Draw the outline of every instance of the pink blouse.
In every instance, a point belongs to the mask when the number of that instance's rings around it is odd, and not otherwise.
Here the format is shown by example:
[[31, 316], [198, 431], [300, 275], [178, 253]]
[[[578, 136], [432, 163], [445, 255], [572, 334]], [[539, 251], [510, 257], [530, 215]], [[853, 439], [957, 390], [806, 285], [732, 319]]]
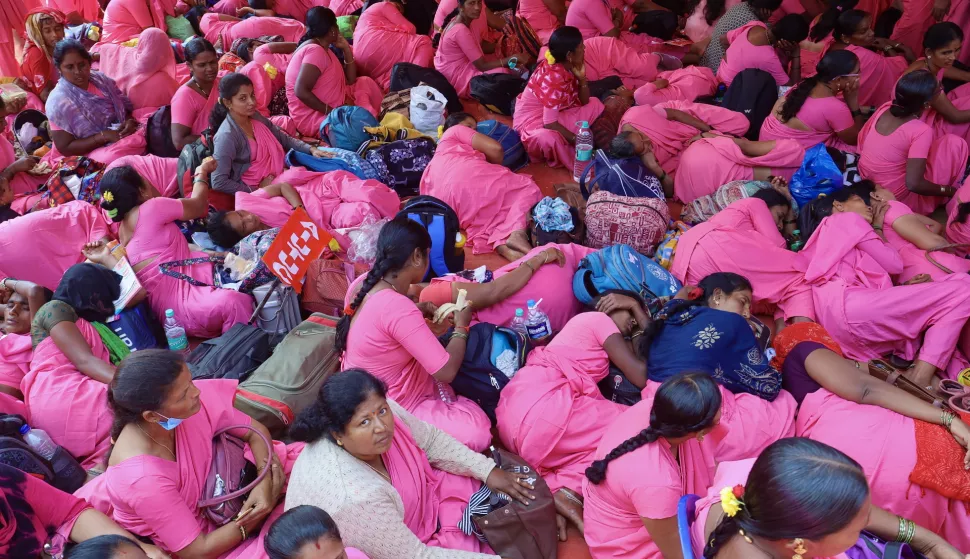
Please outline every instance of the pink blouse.
[[565, 22], [567, 26], [577, 27], [581, 32], [584, 39], [602, 35], [613, 30], [614, 26], [610, 4], [605, 0], [573, 0], [568, 7]]
[[212, 108], [218, 100], [218, 90], [220, 78], [216, 78], [208, 99], [195, 90], [184, 84], [176, 91], [171, 101], [171, 122], [190, 128], [192, 135], [199, 135], [208, 127], [209, 117]]
[[754, 21], [728, 33], [727, 37], [730, 44], [718, 69], [717, 76], [719, 80], [729, 86], [737, 74], [747, 69], [758, 69], [768, 72], [775, 80], [779, 86], [787, 83], [790, 79], [774, 47], [770, 45], [753, 45], [748, 38], [748, 33], [755, 27], [767, 27], [762, 21]]

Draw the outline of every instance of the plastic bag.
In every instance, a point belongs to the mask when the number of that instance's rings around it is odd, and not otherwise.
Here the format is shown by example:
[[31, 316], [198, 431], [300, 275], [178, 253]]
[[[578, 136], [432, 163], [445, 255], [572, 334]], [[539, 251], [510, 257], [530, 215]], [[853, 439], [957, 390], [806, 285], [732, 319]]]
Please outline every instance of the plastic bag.
[[444, 124], [445, 118], [445, 107], [447, 100], [445, 96], [436, 89], [429, 86], [422, 85], [411, 88], [410, 94], [410, 119], [415, 129], [430, 137], [437, 138], [438, 127]]
[[361, 225], [355, 230], [348, 233], [352, 241], [350, 246], [347, 251], [347, 256], [351, 262], [362, 263], [372, 266], [376, 260], [376, 253], [377, 241], [380, 231], [384, 224], [388, 222], [390, 218], [385, 218], [378, 221], [371, 216], [368, 216]]
[[807, 149], [801, 166], [794, 174], [789, 184], [789, 190], [798, 207], [802, 207], [823, 194], [827, 195], [843, 187], [843, 174], [828, 153], [824, 144], [819, 144]]

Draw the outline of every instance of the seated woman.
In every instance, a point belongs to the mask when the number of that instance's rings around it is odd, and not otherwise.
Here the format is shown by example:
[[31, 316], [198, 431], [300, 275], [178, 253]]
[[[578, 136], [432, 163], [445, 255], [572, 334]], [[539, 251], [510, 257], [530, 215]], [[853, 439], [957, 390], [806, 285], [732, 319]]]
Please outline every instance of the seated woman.
[[763, 141], [776, 140], [788, 138], [799, 142], [805, 150], [821, 142], [846, 152], [856, 152], [859, 132], [864, 122], [859, 103], [860, 65], [858, 57], [849, 50], [827, 52], [816, 67], [816, 74], [798, 84], [784, 97], [778, 101], [772, 111], [762, 124], [759, 139]]
[[[941, 22], [930, 27], [923, 39], [924, 58], [918, 59], [909, 66], [907, 73], [919, 70], [925, 70], [935, 76], [940, 83], [947, 78], [965, 82], [970, 81], [970, 71], [958, 69], [953, 65], [961, 49], [964, 39], [964, 32], [954, 22]], [[930, 110], [925, 111], [920, 119], [932, 126], [937, 137], [952, 134], [970, 141], [970, 86], [964, 85], [956, 88], [947, 93], [941, 90], [935, 94], [930, 104]]]
[[805, 280], [812, 284], [817, 320], [840, 345], [846, 356], [853, 359], [866, 360], [892, 353], [908, 360], [916, 358], [913, 368], [907, 375], [921, 386], [927, 386], [938, 371], [948, 371], [955, 349], [959, 346], [963, 355], [970, 355], [967, 337], [962, 332], [970, 315], [970, 301], [958, 294], [967, 291], [967, 274], [952, 274], [944, 281], [895, 286], [889, 276], [899, 274], [903, 268], [899, 253], [884, 241], [882, 233], [886, 204], [875, 213], [851, 187], [812, 202], [802, 209], [799, 226], [807, 245], [798, 254], [798, 264], [805, 272]]
[[878, 107], [892, 99], [894, 85], [911, 61], [915, 60], [913, 53], [905, 46], [883, 39], [877, 39], [872, 28], [873, 18], [868, 12], [852, 8], [839, 15], [832, 31], [833, 41], [825, 52], [844, 50], [852, 51], [859, 58], [860, 68], [858, 100], [860, 106], [871, 107]]
[[[793, 553], [810, 558], [841, 558], [858, 540], [863, 529], [888, 541], [901, 541], [912, 528], [910, 539], [913, 549], [935, 559], [960, 559], [963, 555], [933, 532], [878, 507], [862, 466], [847, 455], [825, 444], [802, 438], [786, 438], [773, 443], [755, 459], [719, 464], [713, 486], [697, 504], [691, 534], [694, 553], [699, 557], [717, 558], [765, 554], [787, 557]], [[734, 492], [744, 493], [740, 498]]]
[[[44, 555], [45, 544], [52, 542], [62, 545], [67, 541], [79, 543], [101, 538], [114, 537], [129, 539], [131, 535], [106, 516], [93, 508], [82, 499], [59, 490], [44, 481], [6, 464], [0, 464], [0, 509], [5, 528], [0, 535], [0, 553], [10, 557], [40, 557]], [[141, 543], [132, 543], [136, 547], [130, 551], [152, 559], [167, 559], [168, 556], [152, 545]]]
[[180, 197], [179, 186], [177, 182], [178, 159], [161, 157], [149, 154], [141, 156], [124, 156], [113, 161], [106, 166], [106, 171], [118, 167], [128, 166], [132, 168], [159, 192], [160, 196], [168, 198]]
[[789, 180], [801, 165], [806, 150], [795, 140], [785, 139], [766, 141], [752, 141], [742, 138], [731, 138], [705, 132], [683, 152], [675, 176], [675, 199], [688, 203], [700, 197], [713, 193], [719, 186], [735, 180], [767, 180], [772, 176], [780, 176]]
[[105, 75], [114, 80], [121, 92], [130, 99], [134, 110], [147, 108], [153, 111], [172, 102], [173, 96], [179, 88], [179, 83], [176, 78], [176, 64], [174, 52], [168, 37], [164, 32], [155, 28], [148, 28], [139, 35], [137, 47], [130, 47], [108, 43], [104, 44], [100, 50], [100, 69]]
[[[404, 17], [404, 8], [402, 0], [386, 0], [369, 6], [361, 15], [354, 32], [353, 38], [354, 50], [361, 74], [374, 79], [384, 92], [389, 88], [391, 69], [395, 63], [405, 62], [431, 68], [435, 54], [428, 35], [418, 35], [414, 25]], [[387, 53], [394, 53], [394, 57], [389, 57]]]
[[758, 20], [765, 22], [775, 13], [782, 4], [782, 0], [743, 0], [726, 11], [715, 23], [705, 49], [699, 61], [699, 65], [706, 66], [716, 73], [718, 69], [728, 45], [726, 34], [731, 31], [751, 22]]
[[[14, 147], [5, 135], [0, 135], [0, 206], [9, 206], [15, 196], [38, 191], [45, 183], [50, 173], [36, 175], [29, 173], [38, 164], [38, 158], [30, 156], [17, 159]], [[0, 132], [4, 132], [6, 128], [8, 115], [7, 106], [0, 97]]]
[[203, 37], [195, 37], [184, 44], [184, 56], [192, 78], [178, 88], [171, 100], [171, 132], [174, 145], [179, 151], [186, 145], [196, 141], [209, 124], [209, 117], [219, 98], [218, 55], [213, 45]]
[[706, 373], [682, 373], [663, 381], [653, 398], [641, 401], [617, 416], [606, 430], [595, 452], [596, 459], [587, 470], [583, 485], [584, 503], [584, 537], [594, 558], [658, 559], [680, 557], [677, 523], [677, 503], [683, 494], [705, 492], [710, 485], [715, 460], [700, 442], [719, 425], [723, 397], [717, 385]]
[[145, 153], [147, 145], [145, 128], [133, 119], [131, 102], [118, 88], [114, 80], [99, 72], [91, 70], [92, 56], [79, 41], [65, 39], [56, 44], [53, 57], [61, 78], [46, 100], [46, 113], [49, 118], [50, 134], [57, 152], [63, 156], [86, 156], [97, 161], [108, 162], [125, 155], [140, 155]]
[[[286, 488], [286, 477], [303, 445], [274, 442], [269, 449], [263, 440], [273, 440], [266, 427], [233, 407], [237, 381], [223, 379], [192, 381], [190, 370], [180, 354], [164, 350], [147, 349], [132, 353], [121, 362], [111, 386], [112, 437], [115, 441], [105, 472], [75, 492], [135, 535], [149, 539], [165, 551], [179, 557], [259, 557], [262, 552], [263, 540], [272, 518], [283, 513], [278, 504]], [[247, 459], [260, 470], [269, 465], [270, 471], [248, 495], [238, 515], [223, 526], [215, 525], [198, 505], [212, 467], [214, 434], [223, 429], [241, 426], [252, 427], [229, 430], [248, 447]], [[259, 538], [248, 538], [258, 532]]]
[[[165, 16], [176, 16], [176, 4], [160, 0], [112, 0], [105, 8], [101, 38], [101, 42], [119, 44], [138, 37], [144, 30], [155, 27], [166, 33], [167, 29]], [[187, 3], [182, 5], [187, 8]]]
[[[217, 164], [210, 157], [195, 170], [192, 197], [177, 200], [159, 197], [157, 190], [130, 167], [119, 167], [106, 172], [100, 184], [101, 206], [115, 222], [120, 223], [119, 240], [126, 248], [128, 258], [140, 282], [147, 292], [149, 302], [156, 316], [164, 316], [166, 309], [172, 309], [189, 336], [212, 338], [222, 334], [236, 323], [249, 321], [253, 303], [251, 296], [232, 290], [212, 287], [213, 269], [209, 261], [178, 267], [179, 275], [166, 275], [161, 265], [208, 255], [192, 252], [176, 221], [197, 219], [206, 216], [208, 204], [209, 176]], [[180, 279], [181, 274], [191, 279]]]
[[434, 67], [445, 76], [454, 87], [460, 97], [465, 98], [470, 97], [470, 82], [473, 77], [486, 73], [502, 73], [519, 75], [513, 68], [529, 64], [529, 57], [522, 53], [517, 53], [501, 58], [488, 59], [482, 49], [481, 40], [472, 29], [472, 24], [480, 18], [484, 3], [480, 0], [459, 0], [458, 8], [446, 18], [440, 34], [436, 36], [433, 45], [437, 50], [434, 57]]
[[[801, 15], [791, 14], [774, 23], [770, 28], [760, 21], [755, 21], [729, 32], [726, 36], [730, 45], [727, 49], [718, 69], [716, 78], [729, 87], [736, 75], [747, 69], [757, 69], [767, 72], [774, 78], [777, 85], [794, 85], [801, 80], [800, 54], [799, 43], [808, 37], [809, 25]], [[785, 54], [790, 63], [790, 70], [786, 71], [786, 64], [782, 62], [781, 53]]]
[[336, 558], [353, 559], [368, 559], [363, 553], [353, 548], [345, 548], [337, 525], [327, 512], [315, 506], [307, 505], [299, 505], [282, 514], [270, 527], [264, 543], [264, 548], [270, 559], [299, 559], [310, 556], [317, 549], [325, 555], [329, 554]]
[[20, 389], [23, 378], [28, 372], [33, 350], [30, 334], [31, 325], [37, 311], [51, 299], [51, 291], [28, 281], [5, 278], [0, 281], [0, 304], [4, 305], [0, 311], [0, 317], [4, 321], [0, 325], [0, 377], [0, 391], [22, 400], [23, 395]]
[[669, 101], [655, 105], [638, 105], [630, 108], [624, 113], [620, 122], [620, 132], [635, 130], [645, 134], [652, 142], [657, 160], [665, 172], [672, 176], [676, 173], [682, 153], [699, 133], [718, 131], [723, 134], [739, 136], [745, 134], [750, 124], [743, 114], [717, 106], [687, 101]]
[[56, 9], [48, 8], [36, 8], [28, 13], [26, 21], [26, 38], [23, 59], [20, 67], [21, 73], [32, 93], [38, 96], [42, 102], [46, 102], [48, 96], [55, 86], [59, 77], [56, 65], [53, 62], [53, 51], [56, 44], [64, 39], [66, 19], [64, 14]]
[[[664, 72], [668, 65], [674, 68], [680, 68], [680, 62], [669, 63], [670, 58], [654, 53], [640, 53], [616, 38], [598, 36], [584, 40], [584, 59], [587, 77], [592, 82], [611, 76], [619, 77], [627, 89], [634, 90], [648, 83], [657, 81], [664, 76], [672, 72]], [[716, 82], [711, 81], [716, 87]]]
[[537, 34], [541, 44], [547, 44], [552, 33], [558, 28], [564, 26], [567, 12], [567, 6], [565, 0], [524, 0], [519, 2], [516, 15], [526, 20]]
[[629, 11], [634, 2], [605, 2], [601, 0], [575, 0], [569, 3], [564, 21], [565, 26], [576, 27], [580, 32], [583, 39], [587, 39], [598, 36], [603, 36], [616, 38], [622, 41], [628, 46], [640, 52], [651, 52], [659, 50], [663, 42], [647, 35], [633, 33], [627, 30], [632, 22], [633, 14]]
[[231, 50], [231, 46], [237, 39], [252, 38], [269, 35], [281, 35], [284, 42], [297, 42], [306, 29], [304, 24], [294, 19], [275, 17], [252, 17], [241, 19], [230, 15], [207, 13], [201, 17], [199, 24], [205, 38], [216, 47], [221, 46], [227, 52]]
[[805, 282], [803, 272], [795, 260], [797, 254], [788, 250], [781, 232], [785, 224], [795, 223], [790, 201], [776, 189], [768, 188], [754, 193], [751, 197], [733, 202], [704, 223], [696, 225], [681, 235], [670, 270], [684, 285], [698, 285], [702, 280], [722, 271], [737, 274], [749, 280], [753, 288], [754, 303], [769, 305], [777, 310], [776, 317], [788, 321], [814, 320], [815, 312], [811, 286]]
[[[970, 182], [965, 180], [955, 196], [950, 199], [946, 207], [948, 216], [944, 235], [949, 243], [970, 244], [970, 225], [968, 225], [968, 217], [970, 217]], [[967, 247], [958, 247], [952, 250], [956, 254], [965, 257], [967, 253]]]
[[513, 120], [513, 128], [519, 133], [532, 161], [544, 161], [552, 167], [573, 168], [575, 155], [575, 132], [578, 121], [592, 122], [605, 110], [601, 101], [591, 96], [585, 71], [583, 38], [578, 28], [567, 26], [556, 30], [550, 38], [548, 51], [544, 60], [540, 60], [525, 89], [517, 98]]
[[[527, 219], [530, 210], [543, 196], [531, 176], [517, 174], [501, 165], [505, 153], [500, 143], [475, 131], [476, 121], [470, 114], [461, 112], [449, 115], [433, 158], [423, 173], [420, 185], [420, 194], [433, 196], [442, 200], [455, 210], [462, 228], [466, 231], [468, 244], [476, 254], [494, 251], [510, 261], [520, 258], [532, 249], [526, 233]], [[469, 182], [467, 177], [478, 177], [474, 182]]]
[[483, 484], [494, 493], [502, 493], [528, 506], [534, 497], [525, 476], [498, 469], [492, 459], [474, 452], [435, 426], [418, 419], [393, 400], [383, 382], [361, 369], [350, 369], [334, 374], [322, 385], [316, 402], [299, 415], [289, 431], [291, 438], [308, 443], [294, 466], [285, 506], [289, 510], [301, 505], [312, 505], [327, 510], [339, 527], [344, 541], [375, 559], [421, 558], [434, 559], [498, 559], [487, 546], [472, 535], [465, 535], [457, 526], [470, 497]]
[[389, 385], [390, 395], [410, 412], [442, 429], [474, 450], [487, 448], [491, 440], [489, 419], [477, 404], [463, 397], [455, 397], [448, 384], [453, 380], [464, 357], [468, 327], [473, 309], [467, 306], [454, 317], [455, 330], [446, 347], [442, 346], [425, 322], [425, 315], [432, 316], [436, 306], [426, 304], [417, 306], [406, 295], [411, 285], [422, 281], [428, 269], [431, 240], [426, 230], [419, 224], [401, 215], [382, 226], [377, 244], [377, 259], [338, 323], [335, 344], [338, 351], [344, 351], [343, 364], [345, 368], [366, 367]]
[[933, 128], [918, 119], [938, 91], [938, 82], [928, 71], [921, 70], [904, 75], [896, 84], [894, 101], [881, 106], [865, 125], [859, 135], [859, 171], [862, 177], [881, 185], [915, 212], [928, 215], [956, 193], [955, 185], [965, 171], [968, 154], [967, 142], [962, 138], [950, 134], [934, 139]]
[[[320, 127], [332, 109], [344, 105], [354, 105], [363, 107], [376, 116], [380, 114], [380, 109], [383, 96], [380, 86], [371, 78], [357, 75], [357, 68], [352, 49], [340, 32], [333, 12], [327, 8], [315, 7], [308, 12], [306, 34], [299, 40], [300, 46], [293, 54], [286, 70], [285, 87], [291, 115], [300, 133], [309, 137], [319, 137], [321, 133]], [[342, 51], [343, 58], [342, 62], [330, 49], [331, 44]]]
[[[593, 453], [604, 433], [618, 416], [625, 410], [625, 406], [605, 399], [596, 384], [607, 377], [612, 363], [638, 388], [646, 387], [646, 365], [628, 339], [639, 334], [650, 321], [643, 309], [641, 298], [630, 292], [614, 291], [624, 297], [616, 297], [609, 290], [596, 301], [597, 312], [586, 312], [573, 317], [548, 345], [534, 349], [501, 394], [496, 412], [498, 432], [504, 444], [536, 469], [555, 494], [563, 489], [565, 502], [581, 500], [583, 475], [593, 460]], [[581, 511], [578, 517], [581, 526]]]
[[121, 277], [109, 269], [96, 264], [86, 263], [69, 267], [50, 301], [37, 311], [31, 329], [32, 342], [34, 350], [29, 369], [21, 384], [30, 425], [45, 431], [53, 440], [78, 460], [83, 468], [102, 470], [111, 446], [107, 391], [116, 369], [109, 361], [109, 353], [93, 323], [103, 323], [115, 313], [113, 301], [119, 297]]

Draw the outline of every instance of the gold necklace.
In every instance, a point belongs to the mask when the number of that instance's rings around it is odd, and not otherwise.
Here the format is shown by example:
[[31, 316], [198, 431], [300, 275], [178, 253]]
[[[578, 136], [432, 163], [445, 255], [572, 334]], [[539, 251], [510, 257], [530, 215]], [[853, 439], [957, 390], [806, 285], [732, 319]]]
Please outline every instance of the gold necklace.
[[362, 460], [365, 464], [375, 472], [377, 473], [382, 477], [387, 480], [388, 483], [391, 483], [391, 480], [388, 474], [383, 473], [368, 462]]
[[139, 429], [154, 442], [170, 452], [173, 457], [177, 459], [174, 451], [167, 446], [161, 443], [155, 439], [146, 431], [139, 425], [135, 424]]

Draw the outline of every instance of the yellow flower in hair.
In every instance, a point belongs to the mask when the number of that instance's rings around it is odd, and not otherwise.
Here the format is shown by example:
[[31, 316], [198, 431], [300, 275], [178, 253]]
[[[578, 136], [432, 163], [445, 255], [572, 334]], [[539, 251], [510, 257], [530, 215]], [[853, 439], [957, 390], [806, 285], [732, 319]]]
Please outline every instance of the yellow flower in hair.
[[113, 194], [109, 191], [105, 191], [102, 196], [103, 200], [109, 203], [112, 203], [114, 199]]
[[444, 130], [444, 126], [443, 125], [439, 125], [438, 129], [437, 127], [438, 138], [440, 139], [443, 134]]
[[721, 506], [725, 514], [729, 517], [735, 517], [740, 510], [743, 504], [736, 495], [733, 487], [724, 487], [720, 492], [721, 502]]
[[271, 80], [275, 80], [279, 72], [278, 69], [271, 64], [266, 62], [263, 67], [265, 71]]
[[556, 59], [555, 58], [548, 49], [547, 49], [545, 53], [545, 58], [547, 62], [551, 65], [556, 63]]

